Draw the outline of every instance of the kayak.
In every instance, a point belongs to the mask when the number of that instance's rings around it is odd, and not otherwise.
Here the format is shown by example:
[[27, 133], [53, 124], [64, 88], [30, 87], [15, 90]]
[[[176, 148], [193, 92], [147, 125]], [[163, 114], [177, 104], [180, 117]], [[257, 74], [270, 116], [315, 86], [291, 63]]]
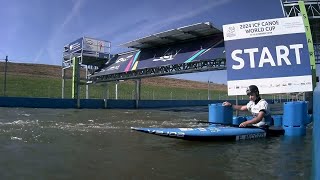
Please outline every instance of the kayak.
[[284, 130], [280, 127], [272, 127], [266, 128], [250, 127], [242, 128], [234, 126], [223, 125], [219, 124], [215, 124], [205, 127], [195, 127], [191, 128], [187, 127], [183, 128], [153, 128], [135, 127], [131, 127], [132, 130], [150, 134], [162, 136], [172, 138], [187, 140], [213, 141], [234, 141], [252, 139], [270, 137], [279, 136], [284, 134]]

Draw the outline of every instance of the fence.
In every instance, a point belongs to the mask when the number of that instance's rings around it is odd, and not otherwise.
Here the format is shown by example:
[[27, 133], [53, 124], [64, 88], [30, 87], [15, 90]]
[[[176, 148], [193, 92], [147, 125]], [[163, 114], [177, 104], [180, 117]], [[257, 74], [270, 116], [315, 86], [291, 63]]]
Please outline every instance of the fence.
[[[0, 96], [17, 97], [33, 97], [56, 98], [61, 98], [62, 94], [62, 82], [61, 77], [57, 76], [59, 68], [54, 69], [57, 77], [55, 78], [48, 74], [44, 74], [46, 71], [41, 68], [42, 71], [36, 75], [30, 75], [30, 70], [24, 74], [18, 74], [14, 71], [19, 71], [19, 73], [26, 71], [29, 67], [25, 67], [23, 71], [18, 69], [14, 69], [9, 62], [8, 66], [8, 70], [6, 81], [6, 92], [4, 92], [4, 73], [0, 71]], [[236, 96], [228, 96], [226, 90], [221, 90], [215, 89], [213, 85], [208, 85], [204, 82], [202, 88], [193, 88], [192, 85], [180, 87], [172, 87], [165, 84], [152, 85], [142, 84], [141, 87], [141, 100], [235, 100]], [[118, 83], [117, 94], [116, 91], [116, 87], [115, 83], [108, 83], [108, 85], [100, 84], [89, 85], [89, 94], [88, 98], [93, 99], [131, 99], [135, 99], [135, 85], [133, 81], [126, 81]], [[299, 93], [295, 94], [266, 95], [262, 95], [263, 98], [268, 99], [272, 99], [277, 102], [281, 102], [284, 98], [288, 101], [299, 100], [304, 100], [306, 95]], [[71, 80], [66, 80], [65, 87], [65, 98], [71, 98]], [[86, 99], [86, 85], [80, 85], [80, 99]], [[238, 96], [238, 100], [246, 100], [248, 96]], [[1, 63], [0, 70], [3, 69], [3, 63]]]

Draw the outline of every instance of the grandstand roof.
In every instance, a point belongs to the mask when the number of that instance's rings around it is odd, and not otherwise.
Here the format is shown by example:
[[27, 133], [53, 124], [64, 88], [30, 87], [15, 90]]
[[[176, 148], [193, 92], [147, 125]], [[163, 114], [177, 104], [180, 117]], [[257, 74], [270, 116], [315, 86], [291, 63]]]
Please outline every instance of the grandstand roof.
[[151, 48], [156, 46], [160, 46], [168, 44], [176, 43], [196, 38], [199, 38], [211, 35], [222, 33], [222, 31], [217, 28], [216, 28], [209, 22], [202, 22], [204, 23], [199, 23], [182, 27], [158, 33], [151, 35], [135, 40], [122, 44], [119, 46], [124, 46], [130, 48], [140, 49], [147, 48]]

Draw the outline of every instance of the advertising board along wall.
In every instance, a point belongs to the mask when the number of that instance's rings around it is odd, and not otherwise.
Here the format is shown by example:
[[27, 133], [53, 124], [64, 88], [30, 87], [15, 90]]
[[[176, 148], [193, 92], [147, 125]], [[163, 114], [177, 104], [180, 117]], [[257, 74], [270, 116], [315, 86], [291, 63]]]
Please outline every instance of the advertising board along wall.
[[310, 65], [310, 60], [307, 41], [305, 33], [305, 29], [302, 17], [298, 16], [299, 17], [278, 18], [224, 25], [223, 27], [227, 65], [228, 95], [244, 95], [248, 86], [253, 84], [258, 86], [261, 94], [289, 93], [294, 92], [305, 92], [312, 91], [312, 77]]

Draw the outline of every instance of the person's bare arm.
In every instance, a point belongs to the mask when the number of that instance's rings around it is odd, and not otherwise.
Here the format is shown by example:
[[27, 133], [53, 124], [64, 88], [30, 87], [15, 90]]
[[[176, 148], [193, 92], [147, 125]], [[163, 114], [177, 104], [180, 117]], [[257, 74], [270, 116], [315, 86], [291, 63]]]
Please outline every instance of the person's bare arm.
[[247, 106], [235, 105], [230, 104], [232, 103], [225, 101], [227, 102], [223, 102], [223, 106], [233, 106], [231, 107], [235, 110], [246, 111], [247, 110]]
[[248, 120], [240, 124], [239, 127], [246, 127], [248, 125], [259, 123], [261, 120], [262, 122], [263, 116], [264, 118], [265, 113], [264, 111], [260, 111], [258, 115], [252, 119], [250, 120]]

